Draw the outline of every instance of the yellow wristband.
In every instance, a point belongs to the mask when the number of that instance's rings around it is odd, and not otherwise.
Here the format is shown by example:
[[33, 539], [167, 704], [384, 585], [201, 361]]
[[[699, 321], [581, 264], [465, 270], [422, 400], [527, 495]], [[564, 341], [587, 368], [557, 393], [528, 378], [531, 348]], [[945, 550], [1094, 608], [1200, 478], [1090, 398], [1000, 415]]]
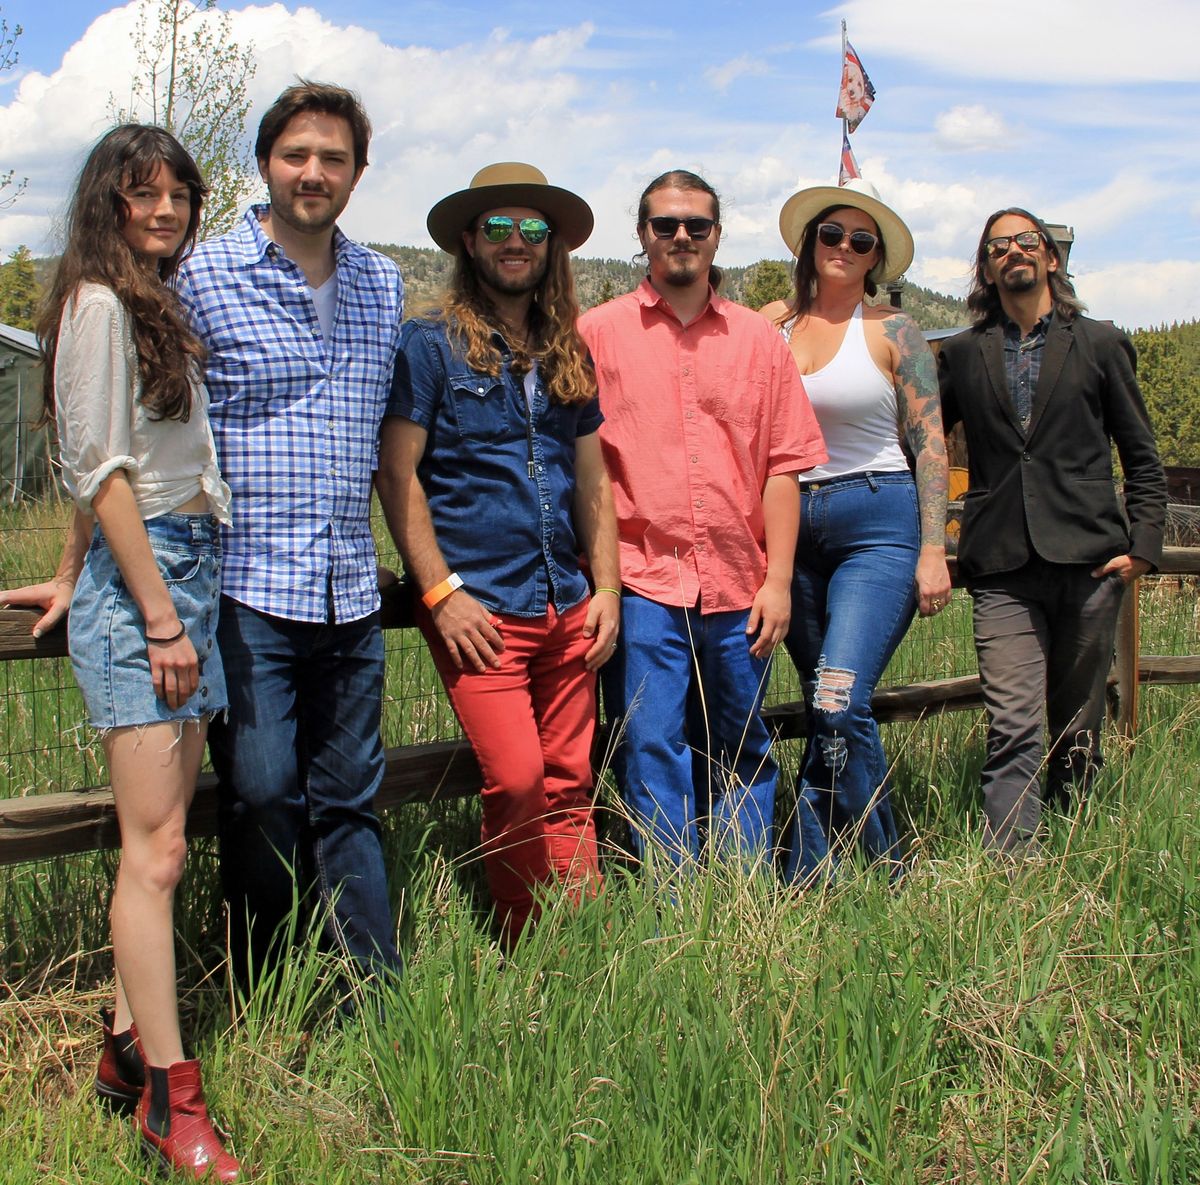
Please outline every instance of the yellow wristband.
[[619, 589], [605, 586], [598, 586], [594, 589], [594, 593], [606, 592], [614, 595], [620, 598], [622, 594]]
[[451, 573], [449, 577], [431, 589], [422, 596], [423, 603], [427, 608], [431, 609], [451, 595], [455, 591], [463, 586], [463, 580], [455, 573]]

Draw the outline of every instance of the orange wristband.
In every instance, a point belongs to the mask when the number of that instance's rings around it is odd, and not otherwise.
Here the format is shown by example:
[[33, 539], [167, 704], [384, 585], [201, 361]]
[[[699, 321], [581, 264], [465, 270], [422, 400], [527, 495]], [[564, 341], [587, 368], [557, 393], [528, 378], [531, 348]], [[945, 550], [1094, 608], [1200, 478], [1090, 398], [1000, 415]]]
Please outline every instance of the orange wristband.
[[463, 586], [463, 581], [457, 573], [451, 573], [449, 577], [424, 594], [422, 598], [423, 603], [427, 608], [431, 609], [449, 596], [455, 591]]

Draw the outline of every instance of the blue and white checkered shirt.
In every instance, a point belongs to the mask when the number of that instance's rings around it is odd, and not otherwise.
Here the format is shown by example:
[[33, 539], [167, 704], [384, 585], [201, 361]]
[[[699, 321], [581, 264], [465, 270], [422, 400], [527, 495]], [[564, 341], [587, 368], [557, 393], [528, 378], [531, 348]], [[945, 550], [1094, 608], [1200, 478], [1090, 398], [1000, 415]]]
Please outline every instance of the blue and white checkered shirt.
[[259, 219], [267, 207], [254, 207], [229, 235], [199, 244], [179, 275], [179, 295], [208, 352], [205, 380], [210, 396], [210, 416], [223, 476], [233, 491], [233, 527], [224, 531], [222, 592], [245, 605], [291, 621], [356, 621], [379, 607], [375, 549], [369, 522], [372, 480], [377, 461], [378, 431], [388, 400], [402, 317], [403, 283], [394, 262], [334, 232], [338, 302], [332, 340], [324, 338], [303, 272], [264, 234]]

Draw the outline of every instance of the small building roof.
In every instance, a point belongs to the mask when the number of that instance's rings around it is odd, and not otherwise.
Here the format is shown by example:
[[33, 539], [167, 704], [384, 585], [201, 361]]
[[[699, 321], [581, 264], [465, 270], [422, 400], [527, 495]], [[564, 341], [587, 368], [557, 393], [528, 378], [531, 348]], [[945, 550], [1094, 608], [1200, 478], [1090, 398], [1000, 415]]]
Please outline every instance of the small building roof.
[[40, 358], [40, 351], [35, 333], [0, 323], [0, 343], [3, 347], [16, 349], [32, 358]]

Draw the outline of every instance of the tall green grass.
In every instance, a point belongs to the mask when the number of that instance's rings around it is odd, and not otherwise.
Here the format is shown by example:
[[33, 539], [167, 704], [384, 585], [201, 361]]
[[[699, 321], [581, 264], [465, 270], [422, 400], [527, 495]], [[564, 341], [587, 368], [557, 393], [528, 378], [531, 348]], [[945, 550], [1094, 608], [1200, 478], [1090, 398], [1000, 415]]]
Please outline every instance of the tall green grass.
[[[310, 942], [246, 1005], [231, 998], [220, 965], [222, 932], [213, 855], [203, 844], [193, 851], [178, 913], [185, 1026], [204, 1062], [211, 1101], [261, 1182], [612, 1185], [678, 1183], [1172, 1185], [1200, 1181], [1200, 758], [1199, 699], [1190, 687], [1145, 690], [1142, 733], [1131, 750], [1108, 738], [1109, 764], [1091, 799], [1072, 816], [1052, 819], [1042, 856], [1016, 868], [998, 864], [979, 849], [978, 776], [984, 738], [978, 713], [886, 727], [897, 808], [907, 830], [913, 868], [898, 890], [848, 865], [832, 891], [799, 895], [720, 867], [699, 870], [668, 892], [610, 862], [605, 892], [573, 909], [550, 895], [542, 925], [505, 961], [493, 943], [477, 849], [476, 803], [408, 807], [386, 820], [385, 839], [407, 971], [402, 982], [347, 1021], [337, 1005], [338, 966]], [[112, 1183], [150, 1178], [128, 1127], [103, 1116], [90, 1095], [100, 1038], [94, 1009], [107, 998], [106, 908], [112, 856], [91, 855], [0, 874], [0, 1180]], [[921, 624], [898, 660], [904, 678], [953, 673], [964, 658], [962, 629]], [[1194, 598], [1154, 591], [1157, 638], [1144, 649], [1195, 651]], [[446, 725], [441, 705], [398, 708], [398, 737], [423, 740]], [[389, 673], [389, 693], [403, 706], [423, 700], [421, 659], [413, 655]], [[776, 695], [795, 696], [781, 661]], [[793, 772], [799, 746], [786, 744], [780, 757]], [[948, 669], [929, 671], [929, 654], [946, 654]]]
[[[1114, 751], [1098, 792], [1072, 816], [1053, 819], [1042, 858], [1011, 869], [984, 855], [953, 778], [943, 787], [939, 823], [900, 889], [850, 868], [831, 893], [798, 895], [720, 868], [700, 870], [668, 894], [615, 870], [600, 897], [575, 908], [549, 897], [542, 925], [504, 962], [492, 942], [472, 857], [474, 816], [459, 806], [445, 819], [422, 807], [410, 833], [391, 834], [409, 968], [402, 983], [351, 1021], [338, 1020], [328, 959], [311, 948], [285, 967], [275, 993], [234, 1009], [219, 977], [205, 982], [196, 964], [185, 965], [186, 1007], [219, 1111], [237, 1134], [237, 1147], [268, 1181], [494, 1183], [838, 1183], [1189, 1183], [1200, 1179], [1200, 816], [1194, 789], [1200, 769], [1196, 699], [1149, 693], [1147, 727], [1133, 752]], [[0, 1155], [11, 1180], [126, 1181], [139, 1164], [131, 1135], [99, 1115], [88, 1093], [99, 1037], [88, 1011], [101, 996], [78, 983], [51, 991], [53, 976], [39, 997], [19, 992], [0, 1005]], [[946, 744], [957, 753], [966, 717], [932, 722], [908, 739], [902, 795], [912, 804], [920, 772]]]

